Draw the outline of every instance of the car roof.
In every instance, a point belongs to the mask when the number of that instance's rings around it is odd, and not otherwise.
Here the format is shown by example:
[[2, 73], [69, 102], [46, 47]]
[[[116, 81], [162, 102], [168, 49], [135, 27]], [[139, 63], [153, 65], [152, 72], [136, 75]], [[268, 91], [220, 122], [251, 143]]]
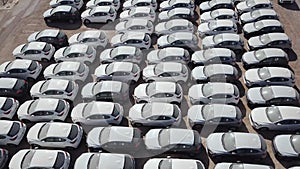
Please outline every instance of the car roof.
[[5, 89], [11, 88], [12, 89], [15, 85], [18, 80], [17, 78], [0, 78], [0, 88], [7, 88]]
[[97, 6], [91, 9], [92, 11], [93, 9], [93, 13], [104, 12], [108, 12], [113, 8], [110, 6]]
[[174, 62], [160, 62], [162, 63], [158, 63], [157, 66], [162, 65], [163, 70], [161, 71], [166, 72], [181, 72], [182, 68], [183, 68], [183, 64]]
[[31, 60], [21, 59], [17, 59], [12, 61], [11, 62], [11, 63], [9, 67], [11, 69], [17, 69], [21, 68], [22, 69], [26, 69], [30, 66], [33, 61]]
[[206, 107], [211, 111], [204, 111], [203, 115], [206, 120], [207, 120], [218, 117], [227, 117], [236, 118], [237, 114], [236, 107], [230, 105], [216, 104], [211, 104], [207, 105], [203, 105]]
[[[181, 169], [185, 168], [194, 169], [198, 169], [198, 165], [197, 164], [196, 160], [192, 159], [172, 159], [172, 165], [171, 169]], [[199, 169], [203, 169], [201, 168], [199, 168]]]
[[180, 143], [181, 144], [192, 144], [190, 145], [194, 144], [194, 140], [195, 134], [194, 136], [194, 131], [189, 129], [188, 129], [171, 128], [166, 130], [169, 130], [170, 134], [169, 143], [172, 144]]
[[129, 26], [136, 26], [137, 24], [137, 26], [141, 25], [146, 26], [148, 24], [149, 20], [145, 19], [133, 18], [135, 19], [127, 19], [129, 20], [125, 21], [126, 25], [125, 23], [126, 27], [129, 23]]
[[110, 131], [108, 140], [111, 142], [117, 141], [116, 142], [122, 141], [127, 142], [131, 142], [133, 138], [134, 134], [134, 128], [130, 127], [112, 126], [114, 127], [110, 127]]
[[121, 38], [122, 40], [124, 36], [126, 39], [123, 40], [125, 41], [129, 39], [136, 39], [143, 40], [146, 35], [145, 33], [141, 32], [127, 32], [123, 34]]
[[122, 88], [123, 83], [118, 81], [102, 81], [98, 83], [100, 85], [99, 92], [119, 92], [123, 89]]
[[60, 5], [55, 8], [53, 8], [52, 13], [57, 12], [67, 12], [71, 11], [72, 7], [73, 6], [65, 5]]
[[271, 0], [250, 0], [256, 3], [254, 4], [266, 4], [267, 2], [267, 4], [272, 2], [269, 1]]
[[187, 40], [191, 40], [195, 37], [196, 37], [193, 33], [185, 32], [175, 32], [177, 33], [173, 33], [167, 36], [171, 36], [176, 40], [174, 41], [179, 40], [184, 40], [182, 39]]
[[82, 39], [87, 38], [99, 38], [102, 33], [105, 33], [99, 30], [86, 30], [88, 31], [84, 31], [80, 33], [80, 36]]
[[295, 97], [293, 98], [297, 97], [298, 93], [297, 92], [294, 88], [286, 86], [269, 86], [270, 89], [271, 87], [273, 94], [274, 92], [274, 96], [277, 97]]
[[27, 46], [26, 45], [26, 50], [43, 50], [45, 46], [47, 43], [43, 42], [30, 42], [26, 44]]
[[253, 12], [256, 13], [258, 12], [260, 15], [258, 16], [267, 15], [277, 15], [276, 11], [272, 9], [258, 9], [250, 12], [253, 13]]
[[92, 108], [88, 111], [90, 112], [84, 112], [84, 116], [88, 116], [98, 114], [109, 114], [109, 116], [112, 112], [115, 106], [115, 103], [107, 102], [91, 102], [86, 104], [91, 104], [92, 106]]
[[287, 54], [282, 49], [278, 48], [267, 48], [263, 49], [260, 49], [260, 51], [263, 51], [268, 59], [268, 57], [279, 56], [286, 57]]
[[263, 20], [257, 21], [259, 23], [263, 23], [264, 27], [271, 26], [282, 26], [281, 22], [279, 20], [273, 19], [267, 19]]
[[223, 8], [225, 9], [221, 8], [223, 9], [216, 9], [210, 12], [210, 13], [215, 12], [213, 13], [218, 12], [218, 16], [221, 15], [234, 15], [235, 13], [235, 11], [231, 9], [227, 9]]
[[[234, 74], [235, 72], [235, 67], [232, 66], [228, 64], [211, 64], [204, 66], [204, 71], [207, 70], [209, 70], [208, 75], [221, 74]], [[213, 74], [210, 74], [211, 73]]]
[[136, 50], [139, 50], [135, 47], [131, 46], [119, 46], [115, 48], [112, 48], [112, 50], [117, 50], [117, 54], [115, 55], [126, 54], [131, 54], [131, 55], [135, 54]]
[[49, 123], [50, 125], [46, 135], [46, 137], [62, 137], [64, 138], [68, 136], [71, 130], [73, 124], [67, 123]]
[[183, 56], [184, 54], [185, 49], [177, 47], [166, 47], [168, 48], [158, 49], [161, 50], [166, 51], [164, 52], [166, 57], [169, 56]]
[[34, 167], [38, 166], [41, 167], [45, 167], [54, 166], [55, 162], [57, 157], [58, 151], [39, 150], [38, 151], [34, 150], [30, 150], [35, 152], [30, 162], [30, 166], [28, 167]]
[[62, 63], [58, 63], [56, 64], [61, 66], [60, 67], [59, 71], [72, 71], [76, 72], [79, 68], [81, 64], [80, 62], [60, 62]]
[[287, 78], [291, 77], [292, 73], [289, 69], [281, 67], [264, 67], [267, 68], [270, 73], [271, 77], [289, 77]]
[[86, 52], [89, 46], [84, 44], [76, 44], [69, 46], [66, 48], [65, 47], [65, 51], [67, 48], [70, 49], [69, 53], [81, 53]]
[[210, 86], [212, 87], [212, 91], [211, 93], [212, 95], [217, 94], [221, 94], [219, 93], [226, 94], [234, 94], [235, 87], [236, 86], [230, 83], [215, 82], [211, 83], [207, 83], [203, 85], [207, 86], [205, 85]]
[[[225, 48], [212, 48], [204, 50], [203, 49], [204, 55], [204, 56], [206, 59], [210, 59], [215, 57], [224, 56], [232, 56], [233, 52], [229, 49]], [[201, 50], [200, 52], [202, 52]]]
[[130, 11], [134, 10], [135, 12], [133, 13], [150, 13], [151, 9], [150, 7], [134, 7], [136, 8], [131, 8]]
[[176, 0], [172, 1], [174, 0], [170, 0], [167, 2], [173, 1], [173, 4], [182, 3], [186, 3], [184, 4], [189, 3], [193, 0]]
[[64, 89], [62, 90], [66, 89], [70, 81], [69, 80], [59, 79], [51, 79], [46, 81], [48, 82], [47, 90], [59, 90], [57, 89], [61, 90]]
[[221, 33], [223, 34], [218, 34], [213, 36], [219, 36], [217, 35], [222, 36], [223, 41], [240, 41], [241, 39], [241, 38], [238, 34], [230, 33]]
[[8, 134], [11, 128], [14, 123], [14, 121], [2, 120], [0, 120], [1, 127], [0, 131], [0, 135], [4, 135]]
[[277, 106], [277, 107], [281, 113], [280, 113], [282, 117], [282, 119], [300, 119], [300, 109], [294, 109], [296, 108], [289, 109], [288, 107], [284, 106]]
[[287, 34], [283, 33], [268, 33], [267, 35], [270, 37], [271, 41], [284, 40], [289, 40], [289, 36], [288, 38]]
[[100, 153], [99, 156], [100, 160], [99, 161], [99, 165], [96, 167], [107, 169], [113, 168], [114, 169], [123, 169], [125, 164], [125, 154], [120, 154], [104, 153]]
[[38, 33], [38, 37], [57, 37], [58, 33], [59, 35], [60, 30], [56, 29], [46, 29], [44, 30], [43, 30]]
[[235, 138], [235, 145], [236, 149], [243, 148], [251, 148], [260, 149], [262, 144], [260, 136], [258, 134], [250, 133], [234, 132], [233, 131]]
[[188, 8], [180, 7], [179, 8], [175, 8], [170, 10], [168, 13], [170, 13], [172, 10], [172, 12], [174, 15], [179, 14], [185, 13], [186, 15], [186, 13], [190, 14], [191, 12], [192, 11]]
[[170, 23], [170, 21], [173, 27], [178, 26], [188, 26], [189, 22], [190, 24], [191, 22], [185, 19], [173, 19], [169, 21], [166, 22]]
[[34, 102], [37, 102], [35, 109], [35, 111], [51, 110], [55, 110], [60, 100], [59, 99], [49, 98], [41, 98], [37, 100], [34, 100]]
[[127, 62], [114, 62], [112, 63], [113, 67], [113, 72], [120, 72], [118, 71], [127, 72], [131, 72], [134, 65], [133, 63]]
[[210, 20], [208, 23], [208, 24], [211, 23], [215, 24], [214, 28], [215, 26], [215, 28], [220, 27], [231, 27], [235, 24], [232, 20], [228, 19], [222, 19], [218, 20]]
[[152, 116], [158, 116], [162, 115], [167, 116], [172, 116], [173, 114], [174, 107], [173, 104], [163, 103], [158, 102], [155, 102], [151, 103], [147, 103], [151, 105], [151, 109], [150, 112], [147, 108], [147, 110], [143, 110], [142, 116], [145, 118]]
[[176, 89], [176, 83], [168, 82], [153, 82], [154, 85], [155, 83], [155, 89], [154, 93], [174, 93]]

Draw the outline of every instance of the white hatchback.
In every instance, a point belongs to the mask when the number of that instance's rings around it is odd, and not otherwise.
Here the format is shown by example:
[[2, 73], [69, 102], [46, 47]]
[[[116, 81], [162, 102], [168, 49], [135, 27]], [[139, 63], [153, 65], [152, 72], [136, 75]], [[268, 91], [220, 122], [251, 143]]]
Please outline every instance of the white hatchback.
[[116, 17], [117, 17], [117, 13], [115, 9], [113, 7], [109, 6], [97, 6], [90, 9], [88, 9], [84, 11], [81, 15], [81, 17], [83, 21], [85, 24], [96, 23], [106, 23], [115, 21]]
[[26, 131], [26, 126], [24, 123], [17, 121], [0, 120], [0, 127], [1, 125], [0, 132], [0, 145], [19, 145], [19, 144], [23, 138], [24, 135]]

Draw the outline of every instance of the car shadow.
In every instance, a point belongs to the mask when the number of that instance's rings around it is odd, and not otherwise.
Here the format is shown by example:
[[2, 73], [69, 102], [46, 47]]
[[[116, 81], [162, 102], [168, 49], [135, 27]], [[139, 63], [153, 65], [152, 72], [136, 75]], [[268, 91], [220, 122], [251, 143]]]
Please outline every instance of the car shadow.
[[237, 80], [234, 84], [236, 85], [239, 90], [239, 94], [241, 98], [242, 97], [245, 95], [245, 89], [242, 83], [240, 82], [242, 81]]
[[72, 24], [65, 22], [60, 22], [46, 23], [46, 25], [50, 27], [62, 29], [67, 30], [74, 30], [79, 29], [82, 25], [82, 24], [81, 20], [77, 20], [76, 22]]
[[115, 22], [105, 23], [97, 23], [83, 24], [84, 25], [89, 28], [99, 29], [109, 31], [115, 31], [115, 27], [119, 22], [117, 21], [113, 21]]
[[279, 158], [275, 157], [281, 165], [283, 165], [285, 168], [289, 168], [295, 166], [300, 166], [300, 161], [299, 160], [295, 160], [294, 158], [294, 160], [286, 158]]
[[296, 4], [296, 0], [294, 3], [288, 3], [280, 4], [280, 6], [282, 6], [284, 8], [295, 11], [299, 11], [300, 9], [297, 3]]
[[286, 51], [288, 55], [289, 61], [296, 61], [297, 59], [297, 55], [293, 49], [289, 49], [291, 50]]
[[242, 114], [243, 119], [246, 115], [248, 113], [245, 111], [247, 111], [245, 106], [242, 101], [238, 101], [240, 102], [237, 104], [237, 106], [240, 110]]

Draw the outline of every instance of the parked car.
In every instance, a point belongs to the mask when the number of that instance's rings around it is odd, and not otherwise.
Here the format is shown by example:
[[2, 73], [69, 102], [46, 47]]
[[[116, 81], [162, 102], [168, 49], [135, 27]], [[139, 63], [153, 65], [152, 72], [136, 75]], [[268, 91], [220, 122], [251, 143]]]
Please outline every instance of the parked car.
[[84, 86], [83, 87], [81, 93], [82, 99], [87, 100], [106, 101], [110, 101], [119, 102], [119, 101], [123, 102], [128, 100], [129, 98], [129, 85], [125, 83], [118, 81], [102, 81], [98, 82], [94, 82], [88, 83]]
[[25, 80], [21, 79], [13, 78], [0, 78], [0, 96], [7, 97], [12, 97], [16, 99], [20, 99], [19, 98], [29, 95], [27, 94], [28, 90], [28, 84]]
[[56, 63], [52, 64], [45, 68], [44, 72], [43, 72], [45, 80], [46, 79], [64, 79], [78, 81], [84, 82], [86, 79], [88, 75], [89, 71], [89, 67], [83, 63], [79, 62], [69, 61], [63, 61], [65, 62]]
[[207, 150], [209, 155], [214, 159], [218, 161], [225, 161], [224, 157], [225, 158], [239, 158], [237, 159], [246, 158], [250, 158], [254, 160], [257, 159], [262, 159], [266, 158], [267, 154], [267, 147], [266, 143], [264, 139], [261, 135], [252, 133], [232, 132], [227, 132], [223, 133], [214, 133], [210, 134], [207, 138]]
[[104, 153], [94, 152], [96, 153], [87, 152], [89, 153], [82, 153], [76, 160], [74, 165], [74, 169], [87, 169], [100, 167], [109, 168], [131, 169], [135, 169], [135, 161], [133, 157], [127, 154], [106, 153]]
[[43, 14], [44, 19], [47, 25], [48, 24], [54, 22], [62, 22], [67, 21], [71, 24], [72, 24], [77, 21], [80, 20], [80, 14], [77, 8], [67, 5], [62, 5], [46, 10]]
[[129, 19], [132, 18], [137, 18], [142, 19], [149, 20], [153, 22], [156, 20], [156, 16], [155, 12], [152, 8], [148, 7], [134, 7], [136, 8], [127, 9], [129, 10], [124, 10], [124, 11], [120, 13], [120, 21], [124, 21]]
[[244, 81], [247, 87], [260, 86], [279, 85], [289, 86], [293, 87], [295, 84], [295, 76], [293, 72], [287, 68], [277, 67], [263, 67], [261, 68], [257, 68], [249, 69], [245, 72], [244, 77]]
[[116, 17], [117, 17], [117, 13], [113, 7], [109, 6], [97, 6], [90, 9], [88, 9], [83, 12], [82, 11], [81, 17], [84, 23], [84, 24], [99, 23], [107, 23], [115, 21]]
[[106, 80], [112, 80], [126, 82], [126, 83], [129, 82], [135, 83], [139, 80], [141, 71], [138, 65], [128, 62], [112, 62], [114, 63], [106, 64], [102, 64], [95, 69], [94, 75], [97, 81]]
[[89, 0], [86, 4], [86, 8], [93, 8], [99, 6], [109, 6], [113, 7], [117, 12], [119, 10], [121, 2], [119, 1], [121, 0]]
[[249, 117], [252, 127], [257, 130], [265, 130], [286, 131], [300, 131], [300, 109], [299, 107], [287, 106], [271, 106], [269, 107], [262, 107], [253, 109], [250, 114]]
[[0, 77], [6, 77], [17, 78], [34, 81], [37, 79], [40, 74], [42, 70], [42, 66], [39, 62], [25, 59], [16, 59], [16, 60], [4, 62], [5, 63], [0, 64]]
[[133, 126], [139, 127], [144, 126], [159, 126], [163, 127], [170, 126], [178, 126], [180, 125], [182, 116], [181, 117], [181, 112], [180, 108], [176, 105], [167, 103], [154, 102], [152, 103], [146, 103], [136, 104], [131, 107], [129, 111], [129, 115], [128, 117], [131, 124]]
[[200, 66], [212, 64], [220, 64], [220, 63], [224, 64], [228, 64], [235, 65], [236, 57], [235, 53], [231, 50], [226, 48], [210, 48], [208, 49], [196, 51], [192, 54], [191, 61], [195, 66]]
[[248, 46], [250, 50], [255, 50], [265, 48], [280, 48], [284, 50], [288, 50], [291, 49], [292, 45], [291, 41], [287, 34], [283, 33], [268, 33], [262, 35], [253, 37], [248, 40]]
[[74, 45], [69, 45], [71, 46], [61, 48], [55, 52], [54, 56], [54, 60], [57, 62], [68, 61], [73, 61], [90, 64], [94, 62], [96, 55], [96, 51], [93, 47], [86, 44], [72, 44]]
[[300, 135], [298, 134], [284, 134], [282, 135], [277, 135], [273, 140], [273, 148], [274, 152], [278, 158], [285, 159], [283, 160], [289, 159], [293, 159], [298, 160], [299, 158], [300, 153], [299, 149], [300, 139]]
[[214, 82], [227, 82], [234, 83], [240, 78], [238, 70], [233, 66], [228, 64], [210, 64], [208, 65], [202, 66], [198, 66], [194, 68], [191, 72], [191, 79], [192, 81], [196, 81], [197, 83]]
[[229, 19], [235, 22], [239, 21], [238, 20], [238, 15], [233, 9], [219, 8], [221, 9], [217, 9], [210, 11], [205, 12], [200, 15], [200, 19], [201, 23], [207, 22], [211, 20], [216, 20]]
[[111, 40], [111, 45], [112, 47], [125, 46], [132, 46], [137, 47], [141, 49], [149, 49], [152, 45], [151, 37], [148, 34], [140, 32], [127, 32], [123, 34], [118, 34], [112, 37]]
[[189, 129], [172, 128], [169, 128], [165, 129], [150, 129], [146, 134], [144, 138], [144, 141], [146, 149], [147, 150], [152, 153], [158, 153], [160, 154], [168, 152], [177, 153], [186, 153], [190, 155], [190, 156], [194, 156], [195, 154], [200, 152], [201, 146], [201, 139], [200, 135], [197, 131]]
[[160, 6], [159, 10], [162, 11], [166, 11], [176, 8], [181, 8], [181, 7], [185, 8], [189, 8], [190, 10], [194, 10], [195, 8], [195, 6], [194, 1], [190, 0], [165, 0], [167, 1], [163, 1], [160, 5]]
[[104, 64], [115, 62], [130, 62], [138, 64], [141, 63], [143, 55], [142, 51], [139, 48], [131, 46], [119, 46], [117, 47], [111, 48], [103, 50], [100, 55], [100, 61], [103, 65]]
[[263, 49], [256, 50], [254, 51], [250, 51], [243, 54], [241, 59], [244, 67], [245, 68], [247, 69], [250, 68], [260, 67], [269, 66], [288, 67], [289, 58], [286, 52], [281, 49], [277, 48], [265, 48]]
[[[279, 0], [278, 3], [282, 5], [283, 4], [288, 3], [292, 4], [296, 1], [294, 0]], [[295, 169], [296, 169], [296, 168], [295, 167]]]
[[221, 104], [208, 104], [206, 105], [192, 105], [188, 110], [188, 111], [187, 115], [190, 127], [195, 128], [201, 128], [205, 126], [209, 126], [220, 127], [224, 128], [235, 129], [240, 127], [242, 123], [242, 115], [241, 111], [237, 106]]
[[244, 51], [244, 42], [240, 35], [233, 33], [223, 33], [219, 34], [208, 36], [202, 39], [202, 49], [214, 48], [216, 47], [227, 48], [237, 52], [241, 52]]
[[133, 19], [129, 19], [121, 22], [116, 25], [115, 28], [116, 32], [118, 33], [135, 32], [142, 32], [150, 35], [152, 34], [154, 30], [154, 26], [152, 22], [149, 20], [134, 18]]
[[208, 11], [212, 11], [212, 10], [224, 8], [229, 9], [234, 9], [234, 4], [232, 0], [212, 0], [208, 1], [205, 1], [203, 2], [199, 5], [200, 13], [203, 13]]
[[142, 73], [143, 77], [143, 80], [146, 82], [161, 81], [165, 81], [174, 82], [183, 83], [187, 81], [189, 76], [188, 67], [185, 65], [181, 63], [171, 62], [163, 62], [153, 65], [149, 65], [144, 68]]
[[[9, 145], [15, 145], [15, 146], [19, 145], [19, 144], [23, 138], [23, 137], [25, 134], [26, 130], [26, 126], [24, 123], [17, 121], [0, 120], [0, 126], [1, 124], [0, 133], [0, 145], [4, 146]], [[2, 153], [1, 155], [3, 155]]]
[[45, 42], [31, 42], [23, 44], [22, 44], [18, 46], [14, 49], [12, 53], [15, 58], [18, 59], [24, 59], [41, 61], [45, 62], [49, 62], [52, 58], [55, 52], [55, 48], [50, 44]]
[[210, 82], [212, 83], [198, 84], [194, 85], [189, 88], [188, 95], [189, 99], [192, 104], [207, 104], [211, 103], [230, 104], [238, 104], [239, 100], [239, 90], [236, 85], [228, 83], [218, 82]]
[[101, 48], [105, 48], [108, 43], [108, 39], [106, 33], [100, 30], [88, 30], [72, 35], [69, 39], [69, 41], [70, 45], [77, 44], [85, 44], [93, 47], [96, 49], [100, 47]]
[[194, 17], [194, 11], [189, 9], [190, 8], [181, 7], [179, 8], [175, 8], [167, 11], [163, 11], [158, 14], [158, 18], [160, 22], [162, 21], [166, 21], [174, 19], [186, 19], [192, 21], [193, 21]]
[[184, 165], [185, 166], [189, 166], [194, 168], [195, 169], [203, 169], [205, 168], [201, 161], [193, 159], [186, 159], [168, 158], [151, 158], [153, 159], [149, 159], [144, 165], [143, 169], [151, 169], [155, 168], [166, 169], [176, 169], [176, 167]]
[[201, 23], [198, 27], [198, 32], [200, 37], [204, 38], [205, 36], [209, 36], [218, 34], [223, 33], [236, 33], [236, 35], [238, 31], [236, 23], [232, 20], [228, 19], [223, 19], [219, 20], [210, 20], [207, 22]]
[[128, 0], [124, 2], [123, 5], [123, 11], [126, 10], [137, 7], [148, 7], [154, 9], [152, 10], [156, 10], [158, 5], [156, 1], [157, 0]]
[[257, 169], [275, 169], [271, 166], [258, 164], [240, 163], [239, 162], [237, 163], [232, 163], [222, 162], [224, 163], [219, 163], [215, 165], [214, 169], [229, 169], [237, 167], [237, 168], [250, 169], [254, 168]]
[[190, 21], [186, 19], [174, 19], [167, 21], [156, 24], [155, 29], [155, 34], [158, 36], [160, 36], [174, 33], [179, 32], [188, 32], [193, 33], [194, 31], [194, 26], [191, 21]]
[[157, 64], [161, 62], [176, 62], [186, 64], [190, 62], [190, 56], [189, 52], [185, 49], [178, 47], [165, 47], [167, 48], [153, 50], [148, 53], [146, 59], [147, 64]]
[[242, 25], [245, 25], [247, 23], [255, 22], [266, 19], [275, 19], [279, 20], [279, 18], [275, 10], [271, 9], [257, 9], [252, 11], [244, 13], [245, 14], [240, 15], [240, 21]]
[[0, 167], [3, 167], [1, 168], [5, 167], [6, 164], [9, 158], [8, 155], [8, 150], [1, 148], [0, 149], [0, 154], [1, 152], [0, 161]]
[[9, 163], [9, 169], [17, 169], [42, 167], [45, 168], [68, 168], [70, 163], [70, 155], [68, 152], [61, 150], [56, 150], [36, 149], [22, 149], [15, 153], [12, 157]]
[[34, 84], [30, 90], [30, 94], [32, 98], [36, 99], [37, 98], [55, 98], [64, 99], [72, 101], [76, 98], [78, 91], [79, 88], [77, 84], [73, 81], [62, 79], [52, 79], [48, 80], [43, 80], [38, 82]]
[[27, 39], [28, 42], [38, 41], [39, 42], [45, 42], [51, 44], [57, 49], [64, 47], [69, 45], [68, 41], [68, 37], [67, 36], [63, 31], [56, 29], [43, 29], [45, 30], [35, 32], [29, 35], [29, 36]]
[[181, 85], [177, 83], [173, 82], [153, 82], [151, 83], [144, 83], [140, 84], [134, 89], [134, 93], [133, 95], [136, 103], [161, 102], [163, 102], [175, 104], [180, 104], [183, 98], [183, 93]]
[[248, 12], [258, 9], [264, 9], [273, 8], [273, 6], [270, 0], [247, 0], [237, 4], [236, 7], [237, 10], [239, 14], [246, 13], [244, 12]]
[[248, 23], [243, 26], [244, 37], [248, 39], [252, 37], [262, 35], [268, 33], [273, 33], [277, 32], [282, 33], [284, 32], [284, 30], [283, 26], [279, 20], [273, 19], [266, 19], [255, 22], [249, 23]]
[[18, 117], [21, 121], [28, 122], [52, 121], [64, 121], [66, 118], [70, 110], [70, 104], [66, 101], [62, 99], [48, 98], [39, 98], [41, 99], [33, 100], [29, 100], [23, 103], [19, 108], [17, 112]]
[[0, 119], [12, 119], [17, 110], [18, 110], [19, 106], [19, 101], [11, 97], [0, 97]]
[[123, 119], [123, 112], [124, 114], [123, 106], [117, 103], [94, 101], [87, 103], [80, 103], [78, 104], [72, 109], [71, 116], [73, 122], [81, 125], [84, 126], [94, 125], [101, 126], [111, 125], [112, 124], [119, 125]]
[[248, 91], [246, 95], [247, 97], [248, 105], [251, 107], [263, 106], [278, 105], [292, 105], [299, 106], [299, 94], [297, 90], [291, 87], [287, 86], [268, 86], [264, 87], [255, 87], [248, 89]]
[[65, 5], [73, 6], [74, 7], [78, 9], [78, 10], [81, 9], [84, 4], [83, 0], [51, 0], [49, 4], [52, 8], [54, 8], [58, 6]]
[[29, 130], [27, 134], [27, 140], [30, 145], [34, 147], [44, 147], [63, 148], [76, 148], [78, 147], [81, 140], [83, 134], [83, 130], [79, 125], [70, 123], [58, 122], [45, 122], [41, 123], [37, 123], [32, 126]]
[[142, 141], [142, 134], [140, 130], [132, 127], [111, 126], [109, 127], [97, 127], [92, 129], [88, 134], [86, 140], [89, 150], [93, 152], [93, 151], [102, 150], [109, 152], [122, 152], [127, 154], [136, 152], [141, 145]]

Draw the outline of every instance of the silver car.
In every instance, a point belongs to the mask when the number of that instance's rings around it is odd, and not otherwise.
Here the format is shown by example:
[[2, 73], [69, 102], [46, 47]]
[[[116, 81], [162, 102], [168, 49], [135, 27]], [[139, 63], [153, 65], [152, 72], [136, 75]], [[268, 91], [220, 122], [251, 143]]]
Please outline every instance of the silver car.
[[204, 38], [205, 36], [209, 36], [222, 33], [236, 33], [236, 35], [238, 31], [236, 23], [232, 20], [228, 19], [224, 19], [220, 20], [211, 20], [207, 22], [203, 23], [201, 23], [198, 27], [198, 32], [200, 37]]
[[252, 169], [275, 169], [271, 166], [258, 164], [240, 163], [231, 163], [224, 162], [220, 163], [217, 163], [214, 168], [215, 169], [231, 169], [235, 168]]
[[75, 44], [85, 44], [93, 47], [96, 49], [99, 47], [105, 48], [108, 43], [108, 39], [106, 34], [104, 31], [98, 30], [88, 30], [78, 33], [75, 34], [70, 37], [69, 40], [68, 39], [70, 45]]
[[277, 135], [273, 140], [273, 149], [276, 156], [277, 157], [278, 157], [285, 160], [288, 158], [292, 159], [299, 160], [300, 150], [299, 152], [300, 139], [300, 135], [298, 134], [285, 134], [281, 135]]
[[51, 60], [55, 52], [55, 48], [51, 44], [44, 42], [30, 42], [18, 46], [14, 49], [12, 53], [15, 58], [16, 56], [16, 59], [24, 59], [35, 60], [40, 61], [47, 62]]
[[283, 33], [269, 33], [258, 36], [252, 37], [248, 40], [248, 44], [249, 50], [255, 50], [265, 48], [279, 48], [284, 50], [288, 50], [291, 49], [292, 45], [292, 43], [290, 39], [287, 34]]
[[199, 49], [198, 43], [199, 41], [198, 37], [194, 34], [189, 32], [177, 32], [171, 34], [162, 36], [157, 39], [157, 44], [158, 48], [173, 47], [181, 47], [186, 49], [190, 52], [197, 51], [195, 50]]
[[193, 33], [194, 31], [194, 26], [191, 21], [190, 21], [186, 19], [173, 19], [165, 22], [161, 22], [157, 24], [156, 23], [155, 30], [155, 34], [159, 36], [164, 35], [165, 35], [177, 32], [188, 32]]
[[18, 117], [21, 121], [28, 122], [53, 121], [55, 120], [58, 121], [64, 121], [66, 118], [69, 112], [70, 108], [70, 104], [66, 101], [62, 99], [48, 98], [39, 98], [41, 99], [33, 100], [29, 100], [23, 103], [19, 108], [17, 112]]
[[145, 162], [143, 169], [152, 169], [156, 168], [165, 169], [176, 169], [179, 167], [186, 167], [186, 166], [190, 167], [194, 169], [205, 169], [205, 167], [200, 160], [190, 159], [186, 159], [168, 158], [152, 158]]
[[111, 39], [111, 43], [112, 47], [125, 46], [132, 46], [137, 47], [141, 49], [148, 49], [151, 47], [152, 43], [150, 35], [147, 34], [142, 32], [127, 32], [123, 34], [118, 34], [112, 37]]
[[97, 23], [109, 23], [115, 21], [116, 17], [117, 17], [117, 13], [114, 7], [110, 6], [97, 6], [90, 9], [86, 9], [86, 10], [82, 12], [81, 17], [84, 23], [84, 24]]
[[158, 5], [156, 0], [126, 0], [123, 4], [123, 11], [126, 10], [137, 7], [148, 7], [154, 9], [152, 10], [156, 10]]
[[165, 21], [173, 19], [182, 19], [193, 20], [194, 18], [194, 11], [189, 9], [190, 8], [180, 7], [179, 8], [175, 8], [170, 10], [160, 12], [158, 16], [159, 21]]
[[275, 19], [266, 19], [255, 22], [249, 23], [248, 23], [243, 26], [244, 37], [249, 39], [250, 38], [254, 36], [257, 36], [262, 35], [267, 33], [282, 32], [283, 34], [284, 30], [284, 27], [280, 21]]
[[206, 104], [211, 103], [230, 104], [238, 104], [239, 100], [239, 90], [237, 86], [233, 84], [228, 83], [212, 82], [211, 83], [199, 84], [194, 85], [190, 87], [188, 94], [189, 99], [192, 104]]
[[120, 7], [120, 0], [89, 0], [86, 4], [86, 8], [92, 8], [98, 6], [109, 6], [113, 7], [116, 11], [118, 11]]
[[233, 33], [222, 33], [220, 34], [219, 34], [208, 36], [202, 39], [202, 49], [214, 48], [217, 47], [226, 48], [230, 49], [234, 51], [240, 52], [244, 50], [244, 42], [240, 35]]
[[133, 126], [141, 127], [142, 126], [163, 126], [161, 127], [170, 126], [179, 126], [181, 121], [181, 111], [179, 107], [177, 105], [166, 103], [152, 102], [154, 103], [146, 103], [136, 104], [131, 107], [129, 111], [129, 115], [128, 117], [131, 124]]
[[149, 20], [153, 22], [156, 20], [156, 15], [155, 10], [149, 7], [134, 7], [136, 8], [127, 9], [129, 10], [124, 10], [124, 11], [120, 13], [120, 21], [130, 20], [128, 19], [132, 18], [137, 18], [142, 19]]
[[123, 114], [124, 112], [123, 107], [119, 104], [117, 103], [94, 101], [87, 103], [80, 103], [78, 104], [72, 109], [71, 116], [73, 122], [82, 125], [91, 125], [104, 126], [113, 124], [118, 125], [120, 124], [123, 118]]
[[200, 4], [199, 7], [201, 13], [204, 12], [211, 11], [217, 9], [223, 8], [230, 9], [234, 9], [234, 4], [232, 0], [211, 0], [209, 1], [205, 1]]
[[167, 11], [172, 9], [177, 8], [183, 7], [188, 8], [191, 10], [194, 10], [195, 9], [195, 5], [193, 0], [165, 0], [167, 1], [163, 1], [160, 5], [160, 9], [158, 10], [163, 11]]
[[192, 54], [191, 58], [191, 62], [195, 65], [201, 65], [216, 64], [220, 63], [227, 64], [235, 65], [236, 57], [235, 53], [231, 50], [226, 48], [210, 48], [208, 49], [196, 51]]
[[168, 47], [161, 49], [157, 49], [152, 51], [147, 54], [147, 56], [146, 60], [147, 64], [157, 64], [161, 62], [177, 62], [181, 63], [186, 64], [190, 61], [190, 55], [188, 51], [182, 48], [178, 47]]
[[12, 119], [13, 117], [17, 111], [19, 107], [19, 101], [11, 97], [0, 97], [0, 119]]
[[239, 14], [246, 13], [244, 12], [249, 12], [254, 10], [264, 8], [264, 9], [273, 8], [273, 6], [270, 0], [247, 0], [245, 1], [240, 3], [236, 5], [236, 8]]
[[291, 86], [292, 88], [295, 84], [295, 76], [293, 72], [287, 68], [277, 67], [264, 67], [260, 68], [257, 68], [249, 69], [245, 72], [244, 77], [244, 81], [247, 87], [260, 86], [279, 85]]
[[27, 140], [30, 145], [34, 147], [44, 147], [63, 148], [76, 148], [78, 147], [81, 140], [83, 134], [83, 130], [79, 125], [70, 123], [56, 122], [47, 122], [43, 123], [37, 123], [32, 126], [29, 130], [27, 134]]
[[0, 120], [0, 127], [1, 125], [0, 132], [0, 145], [5, 145], [3, 146], [10, 145], [19, 145], [19, 144], [22, 140], [24, 135], [25, 135], [26, 130], [26, 126], [24, 123], [17, 121]]
[[143, 19], [133, 18], [134, 19], [129, 19], [125, 21], [123, 21], [119, 23], [115, 26], [115, 29], [117, 33], [134, 32], [142, 32], [150, 35], [152, 34], [154, 30], [154, 26], [152, 22], [148, 20]]
[[104, 64], [115, 62], [130, 62], [138, 64], [141, 63], [143, 54], [141, 50], [139, 48], [131, 46], [118, 46], [118, 47], [106, 49], [100, 53], [100, 61], [103, 65]]
[[288, 131], [299, 131], [300, 129], [300, 109], [299, 107], [287, 106], [271, 106], [269, 107], [262, 107], [253, 109], [250, 114], [249, 117], [251, 124], [255, 129], [259, 130], [263, 130]]
[[274, 9], [257, 9], [252, 11], [244, 13], [241, 15], [240, 16], [240, 21], [242, 25], [246, 25], [244, 24], [249, 23], [259, 21], [265, 19], [279, 19], [278, 15]]
[[207, 22], [211, 20], [218, 20], [229, 19], [235, 22], [239, 21], [238, 20], [238, 15], [235, 11], [231, 9], [226, 9], [222, 8], [220, 9], [216, 9], [211, 11], [205, 12], [200, 15], [200, 19], [201, 23]]

